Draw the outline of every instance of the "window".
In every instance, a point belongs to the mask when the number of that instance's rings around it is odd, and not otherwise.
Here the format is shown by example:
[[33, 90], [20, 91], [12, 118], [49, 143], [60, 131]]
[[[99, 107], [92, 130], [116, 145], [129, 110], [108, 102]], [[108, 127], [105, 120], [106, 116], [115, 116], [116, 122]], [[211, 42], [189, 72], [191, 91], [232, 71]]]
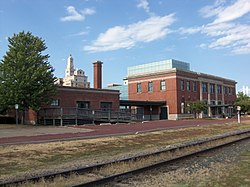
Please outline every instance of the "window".
[[51, 104], [51, 106], [60, 106], [60, 100], [58, 99], [54, 99]]
[[141, 93], [142, 91], [141, 83], [137, 83], [137, 93]]
[[227, 93], [227, 87], [225, 86], [223, 87], [224, 93], [225, 96]]
[[181, 89], [183, 92], [184, 88], [184, 80], [181, 80]]
[[101, 102], [101, 109], [106, 111], [107, 110], [111, 110], [112, 108], [112, 102]]
[[210, 83], [210, 93], [214, 93], [215, 91], [215, 85]]
[[190, 91], [190, 81], [187, 81], [187, 90]]
[[197, 85], [196, 81], [193, 81], [193, 91], [196, 92], [197, 90]]
[[86, 109], [90, 108], [90, 102], [86, 101], [77, 101], [77, 108]]
[[221, 87], [222, 89], [221, 85], [217, 85], [217, 93], [220, 94], [222, 93], [222, 90]]
[[235, 88], [233, 86], [232, 91], [232, 95], [235, 95]]
[[153, 82], [148, 82], [148, 91], [151, 92], [153, 91]]
[[207, 92], [207, 83], [202, 83], [202, 92], [205, 93]]
[[161, 80], [160, 83], [160, 90], [166, 90], [166, 84], [165, 80]]
[[231, 89], [232, 88], [228, 87], [228, 95], [231, 95]]

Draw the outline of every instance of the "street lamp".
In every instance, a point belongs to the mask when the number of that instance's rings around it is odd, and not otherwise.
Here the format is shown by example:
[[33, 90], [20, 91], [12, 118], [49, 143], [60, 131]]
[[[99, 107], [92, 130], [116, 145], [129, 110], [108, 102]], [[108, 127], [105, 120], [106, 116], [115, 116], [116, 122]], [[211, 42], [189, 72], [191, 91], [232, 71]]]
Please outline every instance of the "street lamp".
[[237, 106], [237, 110], [238, 122], [238, 123], [242, 122], [240, 120], [240, 116], [241, 106]]
[[16, 114], [16, 125], [18, 125], [18, 111], [19, 105], [17, 104], [15, 104]]

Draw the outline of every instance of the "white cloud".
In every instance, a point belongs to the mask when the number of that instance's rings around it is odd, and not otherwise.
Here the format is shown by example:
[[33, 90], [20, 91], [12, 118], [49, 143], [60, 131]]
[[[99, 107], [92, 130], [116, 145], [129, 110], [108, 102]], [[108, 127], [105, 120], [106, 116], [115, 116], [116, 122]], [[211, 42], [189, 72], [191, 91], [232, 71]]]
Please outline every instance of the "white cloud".
[[225, 1], [226, 0], [216, 0], [214, 4], [213, 5], [209, 5], [204, 7], [199, 10], [200, 13], [202, 17], [206, 18], [217, 15], [220, 12], [225, 8], [221, 5], [224, 5]]
[[249, 53], [250, 55], [250, 47], [249, 49], [250, 43], [250, 34], [249, 29], [250, 31], [250, 27], [249, 25], [237, 24], [226, 24], [228, 25], [224, 25], [224, 29], [221, 25], [221, 27], [211, 28], [207, 27], [203, 32], [209, 34], [207, 35], [213, 35], [213, 33], [211, 34], [211, 31], [216, 32], [218, 37], [212, 42], [207, 46], [210, 48], [217, 49], [226, 48], [230, 48], [233, 53], [236, 54], [243, 54], [244, 50], [244, 54]]
[[180, 28], [179, 31], [182, 34], [190, 34], [201, 33], [207, 35], [213, 39], [207, 44], [203, 43], [199, 46], [202, 48], [219, 49], [229, 49], [234, 54], [250, 54], [250, 25], [239, 23], [233, 22], [237, 19], [240, 18], [250, 12], [250, 0], [237, 0], [232, 4], [225, 6], [226, 0], [218, 0], [212, 5], [203, 7], [200, 11], [202, 17], [206, 18], [211, 17], [215, 17], [213, 21], [205, 25], [201, 26], [186, 28]]
[[229, 6], [224, 6], [224, 5], [226, 1], [224, 0], [218, 0], [212, 5], [203, 7], [200, 11], [199, 11], [202, 16], [206, 18], [210, 17], [215, 16], [216, 18], [213, 23], [221, 23], [235, 20], [236, 19], [241, 17], [249, 12], [250, 12], [250, 0], [238, 0], [234, 3]]
[[82, 12], [83, 15], [92, 15], [96, 13], [96, 11], [92, 8], [85, 8]]
[[198, 46], [203, 49], [207, 48], [207, 45], [203, 43]]
[[149, 4], [147, 0], [139, 0], [139, 4], [138, 2], [137, 7], [140, 8], [145, 9], [143, 10], [151, 16], [152, 16], [155, 14], [151, 12], [150, 9]]
[[139, 0], [139, 2], [137, 6], [138, 8], [142, 8], [143, 9], [148, 13], [150, 12], [149, 8], [149, 4], [147, 0]]
[[193, 34], [197, 33], [201, 31], [202, 27], [193, 27], [187, 28], [181, 27], [180, 29], [179, 27], [179, 32], [182, 34]]
[[217, 17], [214, 22], [215, 23], [221, 23], [231, 21], [241, 17], [249, 12], [250, 12], [250, 0], [239, 0], [230, 6], [226, 7], [225, 7], [223, 11], [219, 12], [216, 17]]
[[134, 47], [136, 43], [140, 42], [144, 42], [144, 43], [153, 41], [162, 38], [172, 31], [168, 30], [168, 26], [172, 24], [175, 21], [174, 17], [174, 13], [166, 16], [161, 17], [157, 16], [151, 17], [144, 21], [140, 21], [136, 23], [125, 26], [117, 26], [110, 28], [105, 32], [100, 34], [96, 40], [92, 42], [92, 45], [85, 46], [83, 50], [90, 52], [107, 51], [121, 49], [121, 48], [128, 49]]
[[90, 33], [87, 31], [84, 31], [80, 32], [68, 35], [68, 37], [81, 36], [88, 35]]
[[75, 8], [76, 7], [70, 6], [69, 5], [66, 9], [68, 14], [67, 16], [61, 18], [61, 21], [81, 21], [85, 20], [86, 15], [91, 15], [95, 14], [95, 10], [92, 8], [86, 8], [79, 13]]

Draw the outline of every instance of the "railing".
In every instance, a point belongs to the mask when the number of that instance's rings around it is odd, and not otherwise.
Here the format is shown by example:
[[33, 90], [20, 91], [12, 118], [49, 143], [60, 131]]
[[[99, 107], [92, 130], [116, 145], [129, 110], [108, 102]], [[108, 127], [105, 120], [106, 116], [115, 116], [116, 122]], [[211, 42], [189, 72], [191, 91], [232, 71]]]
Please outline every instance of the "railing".
[[60, 125], [69, 124], [93, 123], [98, 122], [122, 122], [141, 121], [143, 118], [143, 116], [138, 114], [134, 114], [128, 111], [120, 110], [122, 111], [104, 110], [96, 110], [77, 108], [46, 108], [39, 111], [39, 122], [42, 124], [49, 124], [58, 125], [60, 122]]

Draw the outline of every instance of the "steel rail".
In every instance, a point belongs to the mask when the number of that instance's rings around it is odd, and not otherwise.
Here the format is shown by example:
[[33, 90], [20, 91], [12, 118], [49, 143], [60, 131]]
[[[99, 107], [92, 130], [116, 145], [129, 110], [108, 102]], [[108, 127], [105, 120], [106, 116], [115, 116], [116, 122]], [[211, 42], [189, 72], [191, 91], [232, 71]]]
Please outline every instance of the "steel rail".
[[205, 153], [210, 151], [216, 149], [238, 142], [245, 140], [250, 138], [250, 136], [249, 136], [247, 137], [246, 137], [219, 145], [209, 148], [207, 148], [184, 155], [178, 156], [174, 158], [159, 162], [140, 168], [117, 174], [106, 177], [89, 182], [71, 186], [74, 187], [95, 187], [99, 185], [103, 185], [112, 182], [121, 181], [129, 178], [135, 175], [142, 174], [140, 173], [155, 169], [159, 167], [162, 167], [163, 165], [172, 164], [177, 161], [180, 161], [187, 158], [194, 156], [198, 154]]
[[[203, 144], [214, 141], [220, 140], [222, 139], [245, 134], [250, 133], [250, 130], [247, 130], [243, 131], [239, 131], [225, 134], [219, 135], [205, 139], [190, 143], [191, 142], [186, 142], [187, 144], [171, 148], [167, 148], [167, 149], [155, 152], [127, 158], [99, 164], [81, 168], [59, 172], [54, 173], [50, 174], [33, 177], [28, 178], [9, 182], [0, 183], [0, 187], [4, 187], [12, 185], [16, 185], [24, 183], [29, 181], [32, 182], [37, 182], [42, 179], [47, 180], [53, 180], [55, 177], [60, 176], [66, 177], [72, 174], [72, 173], [81, 175], [82, 174], [98, 169], [111, 164], [117, 164], [115, 163], [134, 161], [144, 158], [146, 158], [159, 155], [163, 153], [172, 152], [186, 148], [194, 146]], [[124, 178], [125, 176], [129, 176], [134, 174], [138, 172], [141, 172], [147, 170], [142, 168], [136, 170], [114, 175], [94, 181], [93, 180], [93, 185], [94, 185], [98, 184], [98, 180], [100, 184], [106, 181], [110, 181], [115, 179], [116, 178]], [[91, 186], [92, 182], [78, 185], [74, 186]], [[170, 160], [160, 162], [153, 165], [160, 165], [164, 163], [170, 162]], [[243, 140], [241, 139], [234, 141], [226, 144], [230, 144], [239, 141]], [[180, 156], [180, 158], [174, 158], [173, 160], [179, 159], [183, 157], [184, 156]], [[149, 167], [149, 168], [153, 167], [157, 167], [152, 165], [153, 166], [146, 166], [145, 168]], [[191, 153], [193, 154], [188, 154], [185, 156], [196, 154], [198, 153]], [[242, 139], [250, 138], [249, 137], [249, 136], [245, 138]], [[219, 145], [219, 147], [223, 146], [225, 145]], [[214, 148], [208, 148], [208, 150], [212, 149]], [[202, 150], [205, 151], [207, 150]], [[200, 151], [197, 152], [199, 153]]]

